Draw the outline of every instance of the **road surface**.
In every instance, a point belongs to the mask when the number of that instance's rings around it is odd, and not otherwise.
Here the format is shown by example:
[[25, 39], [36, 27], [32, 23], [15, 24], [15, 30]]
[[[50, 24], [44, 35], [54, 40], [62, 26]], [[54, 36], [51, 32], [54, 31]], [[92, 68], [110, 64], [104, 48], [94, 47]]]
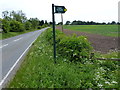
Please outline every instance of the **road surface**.
[[2, 80], [0, 81], [0, 85], [2, 85], [7, 77], [8, 77], [11, 72], [17, 64], [28, 49], [37, 38], [41, 33], [42, 32], [48, 28], [45, 28], [37, 31], [31, 32], [17, 36], [13, 37], [8, 39], [2, 40], [0, 42], [2, 42], [2, 46], [0, 46], [0, 49], [3, 51], [1, 52], [0, 53], [2, 56], [2, 68], [1, 66], [2, 70]]

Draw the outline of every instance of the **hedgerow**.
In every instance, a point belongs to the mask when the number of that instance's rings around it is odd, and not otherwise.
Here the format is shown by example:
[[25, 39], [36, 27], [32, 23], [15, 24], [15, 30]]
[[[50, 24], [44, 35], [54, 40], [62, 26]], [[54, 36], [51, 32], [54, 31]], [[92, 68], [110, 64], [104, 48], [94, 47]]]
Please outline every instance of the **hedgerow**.
[[[63, 56], [61, 57], [69, 58], [70, 61], [75, 61], [73, 62], [79, 61], [83, 63], [85, 60], [89, 59], [91, 50], [92, 50], [92, 45], [91, 47], [90, 43], [85, 36], [81, 36], [77, 37], [75, 34], [72, 36], [66, 36], [65, 34], [58, 30], [56, 30], [56, 43], [57, 51], [58, 55]], [[46, 40], [49, 41], [52, 45], [53, 43], [53, 37], [52, 30], [47, 30], [45, 34]]]
[[24, 25], [20, 22], [13, 20], [11, 21], [10, 22], [10, 31], [13, 32], [21, 32], [25, 30]]

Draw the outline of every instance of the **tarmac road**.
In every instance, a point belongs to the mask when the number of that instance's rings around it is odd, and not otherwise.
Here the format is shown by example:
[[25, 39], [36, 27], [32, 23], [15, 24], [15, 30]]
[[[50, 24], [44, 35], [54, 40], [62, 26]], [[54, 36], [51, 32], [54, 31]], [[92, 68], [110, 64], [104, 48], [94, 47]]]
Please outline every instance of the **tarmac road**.
[[32, 44], [43, 31], [47, 29], [48, 28], [45, 28], [40, 30], [32, 32], [31, 32], [17, 36], [3, 40], [0, 41], [1, 43], [2, 41], [2, 46], [0, 46], [0, 49], [3, 51], [1, 52], [0, 53], [1, 57], [2, 55], [2, 67], [0, 65], [0, 68], [2, 68], [2, 79], [0, 82], [0, 87], [4, 82], [5, 80], [9, 75], [14, 68], [14, 66], [15, 68], [18, 62], [19, 64], [19, 60], [20, 61], [22, 57]]

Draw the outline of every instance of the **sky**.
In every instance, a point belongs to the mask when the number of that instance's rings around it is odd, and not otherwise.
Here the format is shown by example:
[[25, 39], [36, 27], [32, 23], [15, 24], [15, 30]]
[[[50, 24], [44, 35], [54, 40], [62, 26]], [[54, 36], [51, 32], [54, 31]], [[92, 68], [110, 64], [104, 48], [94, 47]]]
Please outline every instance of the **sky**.
[[[28, 19], [31, 18], [36, 18], [36, 17], [41, 20], [53, 21], [52, 20], [52, 3], [56, 5], [65, 6], [67, 10], [66, 13], [63, 14], [63, 18], [64, 24], [66, 21], [70, 21], [72, 22], [74, 20], [88, 21], [103, 22], [107, 22], [118, 21], [118, 4], [119, 0], [0, 0], [0, 18], [2, 18], [2, 12], [7, 10], [8, 11], [12, 11], [12, 10], [16, 11], [21, 10], [25, 13]], [[55, 21], [57, 22], [61, 22], [61, 14], [55, 14]]]

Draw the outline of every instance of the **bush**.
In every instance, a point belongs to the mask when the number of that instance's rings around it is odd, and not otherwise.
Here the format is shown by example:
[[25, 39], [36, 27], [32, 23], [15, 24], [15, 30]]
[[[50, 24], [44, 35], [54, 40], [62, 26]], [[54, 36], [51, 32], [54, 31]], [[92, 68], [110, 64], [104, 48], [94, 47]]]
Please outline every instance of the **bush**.
[[0, 17], [0, 28], [2, 28], [2, 19]]
[[8, 33], [10, 29], [10, 25], [9, 21], [8, 21], [4, 19], [2, 21], [2, 26], [3, 32], [7, 33], [7, 31]]
[[[88, 41], [86, 37], [82, 36], [77, 37], [76, 35], [71, 36], [67, 36], [60, 31], [56, 30], [56, 45], [58, 53], [58, 54], [62, 56], [62, 57], [69, 58], [70, 61], [77, 61], [84, 62], [84, 60], [89, 59], [91, 50], [92, 50], [92, 47]], [[53, 35], [51, 30], [47, 30], [45, 36], [46, 36], [46, 40], [50, 42], [52, 45], [53, 43]]]
[[32, 24], [28, 21], [24, 23], [25, 29], [26, 30], [30, 30], [32, 28]]
[[38, 25], [37, 29], [41, 29], [43, 27], [39, 26]]
[[77, 35], [72, 35], [74, 36], [62, 36], [62, 39], [61, 36], [57, 38], [59, 41], [58, 43], [57, 41], [57, 49], [58, 53], [64, 57], [69, 57], [70, 59], [70, 61], [76, 61], [85, 62], [82, 60], [86, 60], [86, 58], [89, 59], [90, 53], [92, 49], [91, 45], [90, 44], [86, 38], [87, 37], [82, 36], [78, 37], [75, 36]]
[[11, 21], [10, 22], [10, 31], [13, 32], [23, 32], [25, 29], [23, 24], [17, 21], [13, 20]]

